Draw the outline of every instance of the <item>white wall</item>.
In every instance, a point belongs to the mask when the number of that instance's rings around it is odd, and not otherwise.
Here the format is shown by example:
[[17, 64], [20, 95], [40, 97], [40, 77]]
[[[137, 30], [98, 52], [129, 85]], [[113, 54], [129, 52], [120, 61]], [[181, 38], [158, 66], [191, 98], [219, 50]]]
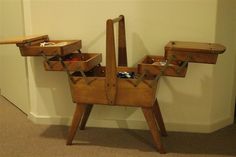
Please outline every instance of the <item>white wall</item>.
[[[1, 94], [13, 103], [19, 108], [27, 114], [29, 110], [28, 95], [28, 88], [26, 68], [26, 62], [25, 58], [21, 57], [19, 50], [15, 45], [1, 45], [1, 61], [0, 65], [1, 69]], [[22, 5], [22, 0], [3, 0], [1, 6], [2, 17], [0, 22], [2, 26], [2, 38], [0, 39], [5, 39], [14, 37], [23, 36], [24, 34], [23, 10]]]
[[212, 90], [214, 96], [211, 108], [211, 119], [212, 125], [220, 121], [228, 121], [224, 125], [228, 123], [229, 124], [233, 122], [234, 118], [234, 109], [236, 90], [235, 81], [234, 79], [236, 75], [235, 71], [235, 67], [236, 55], [234, 41], [234, 29], [235, 31], [234, 18], [235, 14], [233, 14], [235, 7], [233, 6], [234, 0], [219, 0], [218, 3], [217, 15], [216, 28], [216, 42], [222, 43], [227, 47], [227, 51], [218, 59], [218, 64], [214, 67], [213, 72], [213, 82], [214, 84]]

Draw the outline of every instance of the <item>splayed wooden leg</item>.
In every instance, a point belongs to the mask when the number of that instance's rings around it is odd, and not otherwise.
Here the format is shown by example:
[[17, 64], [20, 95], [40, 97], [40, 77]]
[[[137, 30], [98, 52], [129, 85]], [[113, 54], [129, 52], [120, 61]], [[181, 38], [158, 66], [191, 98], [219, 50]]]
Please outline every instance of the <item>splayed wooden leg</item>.
[[79, 130], [84, 130], [88, 119], [90, 114], [93, 107], [93, 104], [88, 104], [90, 105], [86, 105], [86, 108], [82, 118], [81, 123], [79, 128], [81, 129]]
[[142, 111], [143, 111], [145, 117], [150, 129], [155, 145], [158, 150], [161, 154], [164, 154], [165, 152], [164, 148], [161, 142], [160, 136], [157, 124], [156, 122], [154, 113], [152, 108], [146, 108], [142, 107]]
[[71, 145], [75, 135], [78, 127], [80, 123], [82, 116], [85, 110], [85, 106], [87, 105], [81, 104], [77, 104], [76, 107], [72, 122], [71, 126], [69, 130], [69, 133], [67, 139], [67, 145]]

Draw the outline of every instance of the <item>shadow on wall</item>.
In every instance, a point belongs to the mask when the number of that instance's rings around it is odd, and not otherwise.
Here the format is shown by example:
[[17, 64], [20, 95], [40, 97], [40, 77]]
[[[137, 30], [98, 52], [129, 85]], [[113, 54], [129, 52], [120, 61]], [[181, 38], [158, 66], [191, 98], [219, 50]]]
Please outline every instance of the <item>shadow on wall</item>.
[[[214, 67], [213, 72], [214, 83], [213, 88], [214, 97], [213, 102], [212, 110], [214, 114], [212, 118], [213, 123], [217, 119], [223, 119], [226, 117], [231, 119], [231, 123], [233, 120], [235, 107], [236, 85], [236, 48], [234, 44], [234, 33], [235, 27], [233, 22], [234, 18], [233, 10], [235, 10], [233, 4], [236, 1], [230, 1], [218, 0], [216, 23], [215, 40], [217, 43], [221, 43], [225, 45], [227, 49], [225, 53], [219, 56], [217, 63]], [[229, 125], [228, 123], [224, 125]]]
[[37, 108], [43, 109], [43, 114], [50, 115], [50, 116], [69, 117], [71, 116], [74, 110], [74, 104], [73, 104], [71, 99], [67, 76], [65, 72], [63, 72], [45, 71], [43, 64], [44, 59], [39, 57], [35, 57], [31, 59], [31, 63], [32, 67], [37, 90], [37, 94], [38, 103], [39, 107]]
[[[200, 95], [193, 95], [192, 93], [188, 94], [188, 92], [182, 92], [180, 88], [179, 90], [174, 84], [179, 82], [184, 84], [186, 78], [173, 78], [173, 79], [181, 79], [179, 80], [173, 81], [172, 82], [172, 78], [171, 78], [163, 77], [162, 77], [160, 81], [161, 85], [166, 87], [160, 87], [159, 91], [160, 93], [163, 88], [165, 88], [170, 92], [165, 92], [166, 94], [165, 99], [162, 98], [159, 102], [160, 105], [162, 110], [164, 120], [166, 119], [169, 126], [167, 125], [167, 130], [173, 130], [173, 132], [176, 128], [171, 126], [172, 123], [176, 123], [179, 124], [178, 130], [184, 130], [188, 131], [188, 130], [192, 132], [195, 129], [195, 131], [200, 131], [207, 132], [206, 127], [201, 130], [201, 126], [197, 127], [198, 128], [179, 128], [180, 126], [181, 127], [181, 120], [182, 122], [184, 118], [185, 119], [183, 123], [184, 125], [185, 123], [188, 127], [188, 124], [197, 125], [194, 121], [198, 122], [201, 121], [203, 126], [204, 125], [209, 125], [209, 119], [208, 117], [209, 113], [209, 109], [205, 107], [205, 110], [201, 110], [206, 106], [202, 106], [205, 104], [210, 104], [209, 99], [206, 99], [206, 97], [209, 97], [210, 90], [207, 85], [211, 83], [211, 78], [210, 78], [206, 76], [201, 80], [201, 90]], [[168, 117], [172, 119], [167, 119], [165, 118]], [[191, 68], [187, 70], [192, 70]]]

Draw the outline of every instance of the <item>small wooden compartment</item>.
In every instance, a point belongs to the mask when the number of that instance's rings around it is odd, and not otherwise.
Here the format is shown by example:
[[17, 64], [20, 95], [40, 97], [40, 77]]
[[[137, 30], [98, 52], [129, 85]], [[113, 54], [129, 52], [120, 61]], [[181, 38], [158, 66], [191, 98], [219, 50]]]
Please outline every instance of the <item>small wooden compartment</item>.
[[[159, 75], [161, 72], [165, 67], [167, 63], [167, 60], [162, 56], [156, 56], [148, 55], [144, 57], [138, 65], [138, 69], [139, 73], [144, 73], [146, 70], [149, 74], [154, 75]], [[162, 75], [165, 76], [183, 77], [185, 77], [187, 70], [188, 65], [187, 64], [183, 67], [182, 67], [184, 63], [182, 61], [172, 60], [169, 65], [168, 64], [165, 70], [164, 70]]]
[[174, 56], [176, 60], [186, 61], [191, 62], [202, 63], [215, 64], [217, 60], [218, 54], [224, 53], [223, 52], [227, 49], [222, 45], [214, 43], [206, 43], [192, 42], [174, 41], [170, 41], [165, 47], [165, 57], [166, 59], [171, 56]]
[[[116, 96], [112, 103], [107, 96], [107, 85], [108, 79], [106, 76], [106, 67], [94, 67], [96, 68], [87, 73], [85, 78], [81, 76], [79, 72], [75, 73], [72, 75], [75, 82], [70, 81], [70, 86], [72, 98], [75, 103], [84, 104], [102, 104], [107, 105], [111, 104], [124, 106], [151, 107], [156, 99], [156, 87], [157, 81], [154, 86], [151, 85], [153, 80], [149, 80], [145, 79], [145, 80], [141, 82], [136, 86], [135, 83], [137, 80], [137, 78], [116, 78], [116, 86], [115, 84], [116, 92]], [[137, 72], [136, 68], [122, 67], [117, 67], [117, 73], [123, 71], [136, 73]]]
[[[65, 65], [67, 69], [67, 70], [72, 71], [82, 70], [83, 71], [88, 71], [90, 70], [102, 62], [102, 55], [98, 53], [72, 53], [62, 57], [61, 58]], [[46, 70], [51, 71], [61, 71], [66, 70], [60, 60], [60, 56], [57, 56], [53, 57], [44, 62], [44, 66]]]
[[0, 44], [16, 44], [19, 48], [22, 56], [39, 56], [43, 55], [48, 56], [53, 56], [58, 55], [63, 56], [67, 54], [71, 53], [77, 50], [81, 49], [81, 40], [49, 40], [49, 39], [48, 35], [42, 35], [40, 36], [30, 36], [13, 39], [9, 40], [1, 41]]

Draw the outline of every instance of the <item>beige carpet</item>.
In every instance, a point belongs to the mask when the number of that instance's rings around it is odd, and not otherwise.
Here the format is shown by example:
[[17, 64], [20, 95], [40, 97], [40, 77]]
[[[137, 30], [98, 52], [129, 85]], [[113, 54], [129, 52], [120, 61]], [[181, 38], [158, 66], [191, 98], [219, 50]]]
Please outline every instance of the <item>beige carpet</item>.
[[18, 109], [0, 96], [0, 157], [156, 157], [161, 156], [172, 157], [186, 157], [190, 156], [197, 157], [206, 157], [210, 156], [214, 157], [231, 156], [236, 156], [236, 125], [233, 125], [211, 134], [198, 134], [169, 132], [169, 136], [162, 139], [168, 153], [164, 155], [161, 155], [153, 148], [152, 139], [149, 131], [135, 130], [96, 128], [88, 128], [83, 131], [78, 131], [78, 134], [76, 135], [75, 144], [71, 146], [65, 146], [66, 140], [65, 142], [68, 127], [64, 126], [59, 126], [37, 125], [28, 120], [26, 116]]

